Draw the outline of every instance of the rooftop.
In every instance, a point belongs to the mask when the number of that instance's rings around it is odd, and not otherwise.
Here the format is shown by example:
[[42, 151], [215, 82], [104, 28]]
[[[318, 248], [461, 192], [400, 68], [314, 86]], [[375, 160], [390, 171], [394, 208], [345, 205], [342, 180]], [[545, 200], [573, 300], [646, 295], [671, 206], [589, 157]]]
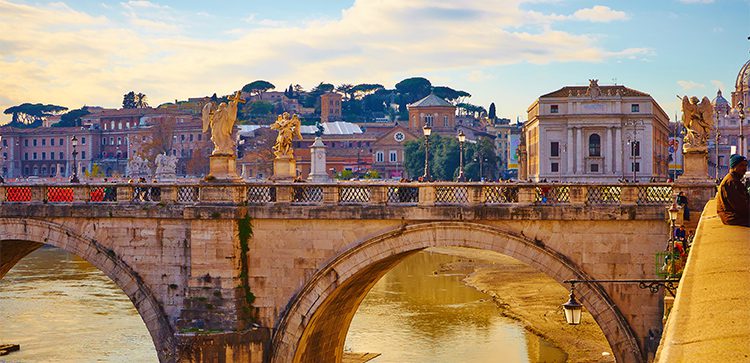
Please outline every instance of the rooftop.
[[454, 105], [441, 98], [437, 96], [433, 93], [432, 93], [427, 96], [407, 106], [408, 108], [415, 107], [455, 107]]

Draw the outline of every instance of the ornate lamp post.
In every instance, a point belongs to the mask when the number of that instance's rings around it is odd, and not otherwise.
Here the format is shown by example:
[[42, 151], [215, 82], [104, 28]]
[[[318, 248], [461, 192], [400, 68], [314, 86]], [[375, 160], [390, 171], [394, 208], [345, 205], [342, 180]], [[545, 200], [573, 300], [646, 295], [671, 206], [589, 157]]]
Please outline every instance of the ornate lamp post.
[[676, 274], [675, 267], [675, 258], [674, 254], [675, 248], [675, 239], [674, 234], [675, 224], [677, 216], [679, 209], [674, 201], [670, 207], [669, 207], [668, 211], [670, 222], [669, 252], [671, 267], [672, 275]]
[[424, 181], [429, 181], [431, 178], [429, 168], [429, 137], [431, 134], [431, 128], [427, 123], [423, 128], [423, 133], [425, 137], [425, 161], [424, 174], [422, 177]]
[[738, 154], [745, 156], [745, 151], [744, 149], [745, 145], [743, 128], [743, 124], [745, 119], [744, 104], [741, 100], [738, 104], [740, 121], [739, 128], [740, 146], [738, 152]]
[[77, 158], [76, 158], [78, 153], [76, 149], [78, 141], [77, 137], [73, 136], [71, 140], [71, 144], [73, 148], [72, 154], [73, 156], [73, 167], [72, 165], [73, 174], [70, 179], [71, 184], [72, 183], [78, 183], [80, 182], [77, 175]]
[[464, 143], [466, 138], [465, 135], [462, 130], [459, 130], [459, 132], [457, 136], [459, 142], [460, 152], [460, 164], [459, 169], [458, 182], [465, 182], [464, 167], [463, 153], [464, 149]]

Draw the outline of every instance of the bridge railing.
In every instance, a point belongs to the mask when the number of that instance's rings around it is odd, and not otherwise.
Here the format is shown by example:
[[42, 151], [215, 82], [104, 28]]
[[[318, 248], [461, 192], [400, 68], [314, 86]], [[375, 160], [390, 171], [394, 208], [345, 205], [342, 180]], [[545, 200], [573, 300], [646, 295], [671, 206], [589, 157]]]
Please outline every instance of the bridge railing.
[[294, 205], [417, 205], [421, 206], [478, 205], [537, 205], [541, 206], [568, 205], [614, 206], [623, 205], [669, 205], [674, 199], [674, 192], [671, 184], [660, 183], [638, 184], [574, 184], [552, 183], [455, 183], [447, 182], [425, 183], [384, 183], [346, 182], [324, 184], [302, 183], [248, 183], [226, 184], [199, 183], [187, 184], [61, 184], [39, 185], [10, 184], [0, 185], [0, 202], [5, 203], [132, 203], [261, 205], [275, 203], [288, 203]]

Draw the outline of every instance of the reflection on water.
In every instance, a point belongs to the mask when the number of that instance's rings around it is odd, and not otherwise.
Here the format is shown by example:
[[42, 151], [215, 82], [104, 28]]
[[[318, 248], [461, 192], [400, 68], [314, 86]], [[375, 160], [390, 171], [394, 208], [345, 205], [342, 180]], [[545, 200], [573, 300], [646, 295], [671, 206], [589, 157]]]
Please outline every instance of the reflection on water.
[[362, 303], [353, 320], [347, 336], [346, 349], [355, 352], [374, 352], [383, 354], [371, 362], [431, 362], [563, 362], [567, 359], [564, 353], [544, 340], [527, 332], [516, 322], [499, 316], [498, 309], [488, 296], [461, 283], [462, 275], [435, 274], [441, 264], [456, 261], [458, 257], [428, 252], [420, 252], [407, 258], [384, 276], [373, 288]]
[[0, 282], [0, 343], [13, 343], [21, 345], [21, 350], [1, 358], [8, 361], [29, 362], [93, 362], [97, 361], [118, 362], [153, 362], [158, 361], [153, 343], [143, 322], [129, 299], [107, 276], [84, 260], [57, 248], [44, 247], [23, 258]]

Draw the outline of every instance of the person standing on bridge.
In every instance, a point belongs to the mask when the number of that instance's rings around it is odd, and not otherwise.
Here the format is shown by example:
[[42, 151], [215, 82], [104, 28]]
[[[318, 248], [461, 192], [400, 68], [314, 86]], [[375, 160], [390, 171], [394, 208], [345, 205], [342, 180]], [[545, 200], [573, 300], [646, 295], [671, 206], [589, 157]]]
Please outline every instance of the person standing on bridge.
[[748, 163], [746, 157], [734, 153], [730, 158], [729, 164], [730, 170], [728, 174], [724, 177], [720, 184], [717, 196], [717, 213], [724, 224], [750, 227], [750, 195], [747, 189], [741, 180], [747, 170]]

